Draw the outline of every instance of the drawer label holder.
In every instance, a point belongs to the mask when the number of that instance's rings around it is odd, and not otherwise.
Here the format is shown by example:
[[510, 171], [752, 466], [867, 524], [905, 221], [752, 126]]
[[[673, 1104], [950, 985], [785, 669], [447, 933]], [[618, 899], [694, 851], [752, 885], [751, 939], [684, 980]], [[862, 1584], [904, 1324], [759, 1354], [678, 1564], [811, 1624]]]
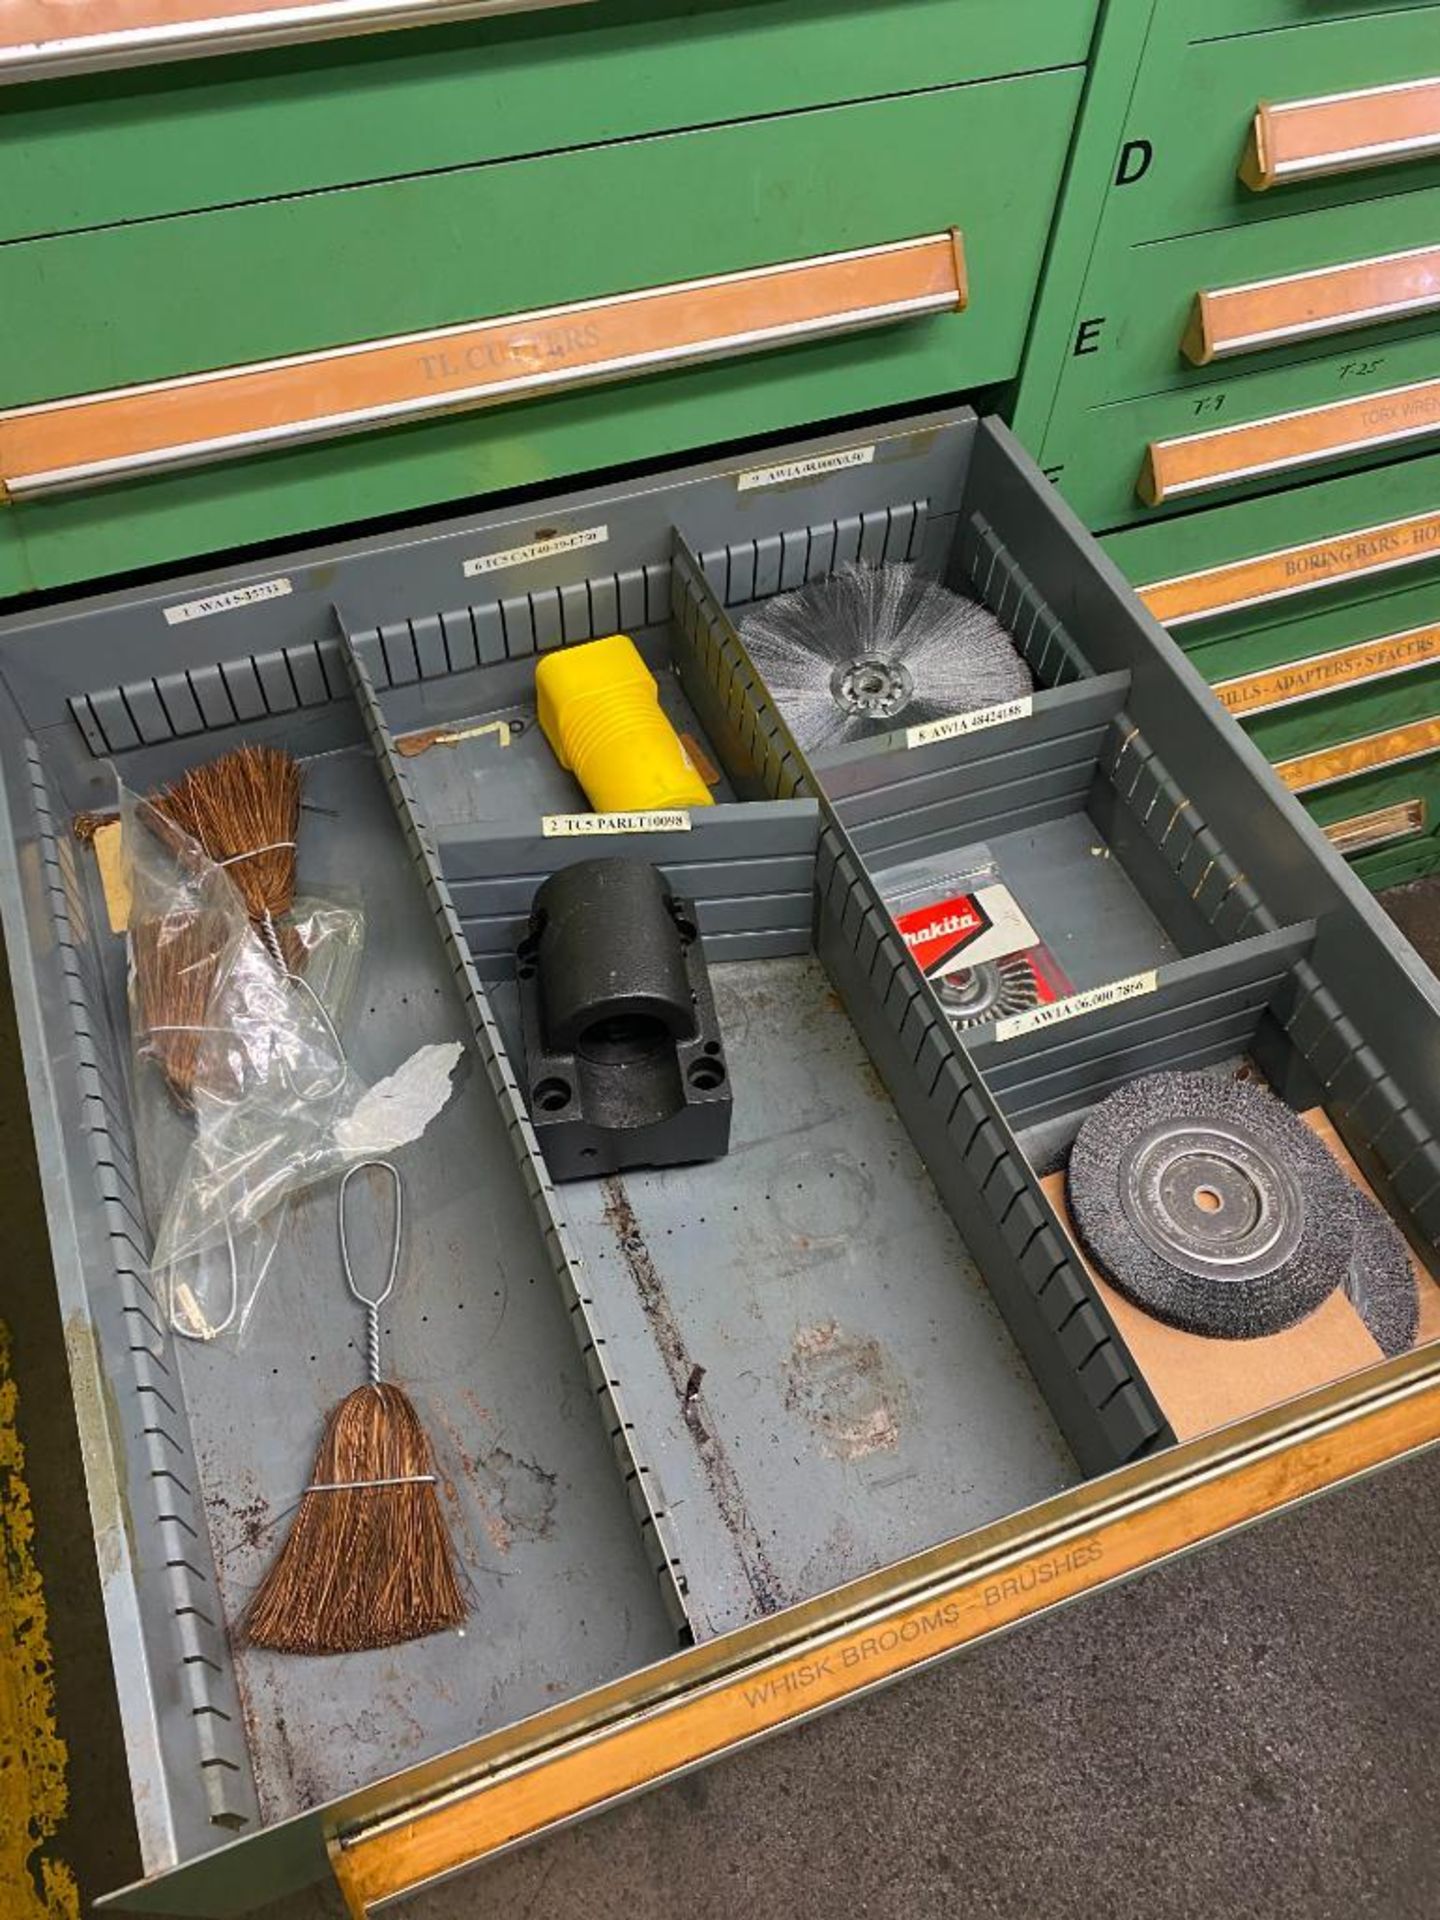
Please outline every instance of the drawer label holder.
[[365, 1920], [404, 1895], [729, 1750], [1070, 1599], [1091, 1592], [1440, 1440], [1440, 1361], [1422, 1347], [1383, 1368], [1307, 1395], [1279, 1429], [1263, 1416], [1178, 1445], [1105, 1477], [1102, 1489], [1079, 1487], [1019, 1516], [704, 1646], [674, 1655], [637, 1687], [623, 1680], [467, 1749], [447, 1786], [428, 1779], [411, 1802], [378, 1819], [358, 1809], [358, 1824], [330, 1830], [330, 1864], [352, 1920]]
[[936, 234], [373, 340], [0, 411], [0, 503], [290, 446], [611, 380], [722, 359], [896, 322], [964, 311], [969, 299], [963, 243], [957, 230]]
[[1260, 672], [1217, 682], [1212, 690], [1229, 712], [1237, 718], [1251, 717], [1312, 699], [1343, 687], [1388, 678], [1440, 662], [1440, 624], [1426, 626], [1319, 654]]
[[1368, 577], [1440, 558], [1440, 510], [1264, 553], [1139, 586], [1137, 592], [1151, 614], [1169, 629], [1217, 617], [1359, 577]]

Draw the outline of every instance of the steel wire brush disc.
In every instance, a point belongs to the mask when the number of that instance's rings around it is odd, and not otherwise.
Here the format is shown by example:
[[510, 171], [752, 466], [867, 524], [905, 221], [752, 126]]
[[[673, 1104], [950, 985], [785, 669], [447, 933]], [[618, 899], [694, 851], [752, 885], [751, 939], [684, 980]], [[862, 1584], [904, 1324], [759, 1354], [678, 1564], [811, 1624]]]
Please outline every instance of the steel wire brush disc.
[[1347, 1279], [1358, 1225], [1353, 1188], [1324, 1144], [1282, 1100], [1256, 1084], [1199, 1073], [1161, 1072], [1132, 1082], [1099, 1104], [1083, 1122], [1071, 1152], [1066, 1183], [1071, 1213], [1084, 1247], [1107, 1278], [1133, 1303], [1175, 1327], [1211, 1337], [1246, 1338], [1276, 1333], [1304, 1319]]
[[1392, 1220], [1367, 1194], [1351, 1186], [1357, 1223], [1349, 1269], [1344, 1281], [1346, 1296], [1387, 1358], [1408, 1350], [1414, 1344], [1419, 1321], [1419, 1292], [1407, 1244]]
[[968, 1028], [1025, 1011], [1039, 1004], [1039, 984], [1034, 968], [1025, 956], [1016, 954], [993, 961], [981, 961], [971, 967], [959, 968], [933, 979], [932, 984], [949, 1021], [958, 1028]]
[[799, 590], [764, 601], [749, 614], [741, 628], [743, 641], [803, 751], [811, 752], [1008, 701], [1033, 690], [1033, 678], [1002, 624], [981, 603], [938, 585], [904, 562], [874, 567], [850, 563]]

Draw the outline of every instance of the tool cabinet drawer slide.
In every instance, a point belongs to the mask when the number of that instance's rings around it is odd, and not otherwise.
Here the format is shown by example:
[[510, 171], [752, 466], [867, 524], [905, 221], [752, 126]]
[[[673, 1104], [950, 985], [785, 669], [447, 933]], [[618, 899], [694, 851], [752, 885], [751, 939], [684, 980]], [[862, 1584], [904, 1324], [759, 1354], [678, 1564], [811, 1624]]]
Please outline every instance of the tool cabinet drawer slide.
[[0, 495], [18, 499], [381, 426], [928, 315], [963, 310], [968, 300], [960, 234], [950, 233], [687, 282], [23, 408], [0, 413]]

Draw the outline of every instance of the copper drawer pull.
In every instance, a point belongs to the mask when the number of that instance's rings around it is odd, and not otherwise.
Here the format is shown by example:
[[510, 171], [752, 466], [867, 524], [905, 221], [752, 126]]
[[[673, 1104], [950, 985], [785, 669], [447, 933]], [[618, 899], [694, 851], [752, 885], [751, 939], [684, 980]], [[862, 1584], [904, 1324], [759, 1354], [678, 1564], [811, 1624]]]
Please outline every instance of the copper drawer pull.
[[1140, 499], [1153, 506], [1204, 491], [1353, 454], [1393, 446], [1440, 431], [1440, 380], [1430, 380], [1237, 425], [1150, 444], [1136, 485]]
[[141, 473], [177, 468], [660, 369], [707, 361], [923, 315], [962, 311], [968, 301], [961, 236], [954, 231], [926, 237], [136, 386], [0, 412], [0, 496], [20, 500]]
[[1426, 247], [1293, 275], [1197, 293], [1191, 319], [1182, 340], [1182, 352], [1196, 366], [1301, 340], [1440, 309], [1440, 247]]
[[1259, 672], [1216, 682], [1212, 689], [1226, 709], [1237, 718], [1247, 718], [1317, 698], [1354, 684], [1385, 679], [1440, 663], [1440, 625], [1428, 625], [1313, 655]]
[[1414, 798], [1328, 824], [1322, 830], [1332, 845], [1347, 858], [1405, 839], [1412, 838], [1425, 831], [1427, 823], [1427, 809], [1424, 799]]
[[1440, 557], [1440, 511], [1354, 530], [1140, 586], [1136, 591], [1154, 617], [1171, 629], [1359, 578], [1367, 578]]
[[1360, 170], [1401, 160], [1422, 159], [1440, 154], [1440, 78], [1424, 78], [1392, 85], [1282, 103], [1259, 104], [1239, 171], [1243, 184], [1260, 192], [1278, 185]]
[[0, 0], [0, 84], [49, 78], [105, 68], [151, 64], [252, 49], [575, 4], [591, 4], [594, 0], [188, 0], [72, 0], [60, 9], [50, 0]]
[[1440, 718], [1427, 718], [1364, 736], [1275, 763], [1274, 772], [1292, 793], [1304, 793], [1382, 768], [1420, 758], [1440, 749]]

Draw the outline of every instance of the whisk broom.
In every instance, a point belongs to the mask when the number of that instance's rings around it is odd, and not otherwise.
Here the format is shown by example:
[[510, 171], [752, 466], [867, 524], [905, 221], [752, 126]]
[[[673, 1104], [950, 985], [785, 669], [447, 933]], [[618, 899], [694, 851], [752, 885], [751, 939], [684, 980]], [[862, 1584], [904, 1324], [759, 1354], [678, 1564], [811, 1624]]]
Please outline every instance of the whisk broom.
[[275, 962], [287, 973], [296, 974], [304, 960], [303, 944], [293, 927], [279, 924], [291, 907], [295, 893], [301, 778], [298, 761], [280, 749], [247, 743], [211, 761], [197, 765], [151, 798], [154, 807], [199, 845], [209, 860], [225, 868], [244, 900], [247, 913]]
[[[399, 1172], [389, 1161], [373, 1160], [349, 1168], [339, 1185], [338, 1208], [340, 1260], [347, 1290], [366, 1313], [367, 1384], [355, 1390], [331, 1412], [313, 1470], [288, 1537], [251, 1603], [244, 1627], [251, 1644], [283, 1652], [319, 1654], [374, 1650], [461, 1625], [468, 1611], [458, 1578], [454, 1548], [442, 1513], [430, 1446], [414, 1406], [401, 1387], [381, 1380], [379, 1312], [394, 1292], [400, 1256], [402, 1189]], [[388, 1275], [381, 1291], [367, 1296], [355, 1279], [346, 1238], [346, 1189], [354, 1176], [369, 1167], [388, 1173], [394, 1187], [394, 1226]]]
[[207, 1069], [213, 1068], [214, 1056], [208, 1048], [207, 1012], [229, 931], [224, 915], [210, 909], [185, 907], [136, 919], [130, 927], [137, 1035], [142, 1050], [155, 1059], [178, 1106], [187, 1111], [193, 1108], [196, 1082], [204, 1059]]

